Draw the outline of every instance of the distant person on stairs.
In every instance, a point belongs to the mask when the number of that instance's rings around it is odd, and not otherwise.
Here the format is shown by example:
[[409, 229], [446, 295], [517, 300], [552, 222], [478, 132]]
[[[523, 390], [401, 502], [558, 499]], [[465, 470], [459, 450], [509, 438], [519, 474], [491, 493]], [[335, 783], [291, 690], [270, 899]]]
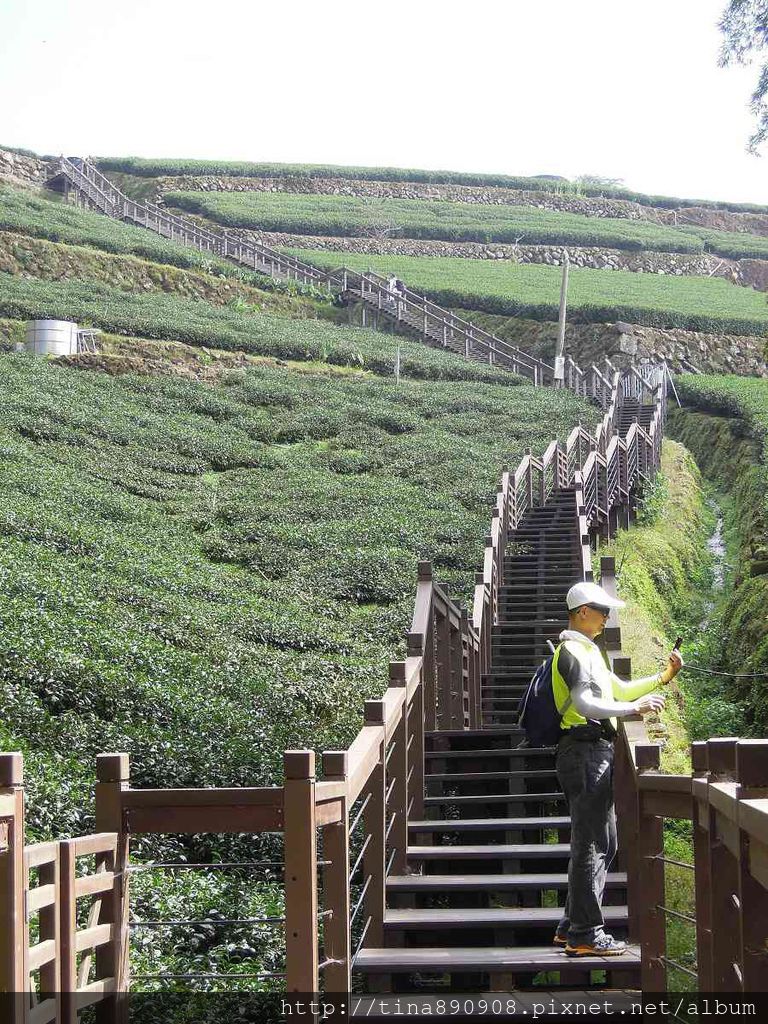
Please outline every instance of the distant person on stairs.
[[565, 595], [569, 616], [568, 628], [561, 633], [552, 666], [553, 695], [558, 709], [564, 708], [569, 694], [572, 701], [563, 714], [556, 758], [557, 775], [568, 802], [571, 821], [571, 856], [569, 865], [567, 901], [553, 941], [570, 956], [620, 955], [627, 947], [605, 932], [601, 906], [608, 868], [618, 849], [612, 783], [616, 718], [659, 711], [664, 705], [664, 695], [650, 692], [674, 679], [683, 663], [678, 651], [672, 651], [666, 667], [659, 674], [630, 682], [622, 681], [611, 671], [594, 639], [602, 633], [611, 610], [625, 605], [594, 583], [577, 583]]
[[394, 275], [390, 275], [388, 279], [387, 288], [389, 299], [395, 306], [399, 317], [400, 313], [400, 303], [405, 291], [405, 287], [401, 281]]

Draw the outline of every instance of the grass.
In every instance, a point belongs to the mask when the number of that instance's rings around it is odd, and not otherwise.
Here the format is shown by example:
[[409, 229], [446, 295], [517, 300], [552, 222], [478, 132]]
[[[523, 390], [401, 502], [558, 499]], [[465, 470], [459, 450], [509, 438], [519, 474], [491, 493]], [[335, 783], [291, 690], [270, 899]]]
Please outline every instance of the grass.
[[728, 730], [717, 734], [765, 736], [768, 725], [768, 639], [765, 628], [765, 612], [768, 596], [768, 472], [765, 461], [768, 450], [768, 381], [731, 376], [679, 378], [678, 389], [685, 408], [672, 416], [671, 429], [692, 449], [705, 472], [724, 497], [725, 520], [731, 551], [739, 566], [730, 587], [726, 587], [719, 612], [700, 641], [700, 660], [725, 676], [704, 678], [701, 685], [719, 713], [702, 717], [699, 727], [702, 734], [714, 726]]
[[[617, 561], [619, 594], [628, 606], [621, 612], [622, 652], [632, 658], [633, 677], [651, 674], [662, 667], [678, 633], [684, 636], [683, 654], [686, 660], [699, 661], [692, 651], [711, 582], [709, 558], [705, 543], [713, 524], [700, 474], [689, 452], [681, 445], [668, 439], [663, 442], [661, 475], [643, 504], [637, 524], [617, 536], [600, 554], [612, 554]], [[699, 686], [700, 677], [683, 671], [672, 687], [663, 688], [667, 701], [661, 716], [644, 716], [650, 737], [662, 741], [661, 771], [677, 774], [690, 774], [690, 740], [695, 737], [695, 723], [708, 699]], [[695, 902], [692, 871], [665, 864], [665, 906], [692, 915]], [[693, 970], [696, 960], [695, 931], [686, 922], [667, 917], [667, 956]], [[664, 836], [665, 856], [690, 864], [694, 858], [689, 821], [666, 820]], [[668, 980], [669, 991], [688, 991], [691, 982], [685, 974], [669, 969]], [[716, 705], [710, 704], [710, 714], [717, 714]]]
[[[700, 475], [690, 454], [680, 443], [667, 439], [663, 444], [661, 473], [654, 488], [646, 497], [637, 524], [620, 534], [599, 552], [616, 558], [619, 591], [628, 608], [621, 613], [622, 649], [632, 660], [633, 676], [651, 675], [662, 667], [677, 635], [682, 635], [687, 644], [697, 634], [710, 584], [710, 561], [705, 544], [713, 525]], [[666, 688], [667, 704], [657, 726], [653, 715], [645, 719], [663, 739], [662, 767], [665, 771], [686, 773], [690, 770], [689, 747], [689, 718], [700, 698], [695, 687], [697, 677], [687, 679], [684, 671], [672, 689]]]
[[96, 162], [103, 171], [115, 171], [143, 177], [167, 176], [208, 175], [271, 177], [310, 177], [436, 183], [533, 190], [622, 199], [636, 202], [644, 205], [675, 208], [689, 206], [700, 206], [746, 212], [768, 212], [768, 207], [762, 205], [679, 198], [646, 194], [619, 187], [596, 184], [581, 184], [556, 175], [527, 176], [389, 167], [370, 167], [315, 164], [263, 163], [244, 161], [123, 157], [99, 157]]
[[[571, 322], [612, 322], [620, 320], [660, 327], [761, 336], [768, 326], [768, 305], [763, 294], [716, 278], [663, 276], [612, 271], [572, 269], [570, 276], [569, 315]], [[520, 265], [510, 261], [350, 254], [304, 249], [287, 250], [320, 267], [335, 268], [342, 262], [356, 270], [373, 269], [381, 273], [394, 273], [416, 291], [424, 293], [443, 306], [478, 310], [497, 314], [545, 320], [557, 320], [561, 269], [542, 265]]]
[[333, 312], [327, 295], [324, 302], [271, 289], [266, 291], [240, 278], [181, 268], [129, 255], [109, 253], [93, 248], [50, 241], [10, 231], [0, 231], [0, 273], [20, 278], [33, 278], [48, 281], [89, 280], [127, 292], [153, 293], [167, 293], [183, 299], [203, 299], [215, 305], [240, 304], [276, 312], [299, 319], [305, 317], [330, 316]]

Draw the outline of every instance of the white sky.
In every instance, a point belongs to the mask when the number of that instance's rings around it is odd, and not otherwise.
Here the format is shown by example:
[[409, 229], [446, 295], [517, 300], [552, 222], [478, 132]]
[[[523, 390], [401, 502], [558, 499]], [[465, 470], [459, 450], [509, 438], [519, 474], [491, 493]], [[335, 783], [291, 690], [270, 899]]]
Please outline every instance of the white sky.
[[623, 179], [629, 188], [672, 195], [768, 203], [768, 156], [757, 159], [744, 151], [752, 123], [747, 107], [758, 69], [719, 69], [717, 20], [727, 0], [475, 0], [458, 4], [435, 0], [216, 0], [0, 0], [0, 143], [53, 154], [162, 156], [400, 166], [522, 174], [596, 174]]

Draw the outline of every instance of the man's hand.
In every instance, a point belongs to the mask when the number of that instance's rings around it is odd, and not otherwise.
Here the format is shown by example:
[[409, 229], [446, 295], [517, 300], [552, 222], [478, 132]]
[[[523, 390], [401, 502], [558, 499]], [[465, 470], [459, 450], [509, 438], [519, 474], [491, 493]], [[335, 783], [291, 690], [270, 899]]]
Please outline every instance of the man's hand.
[[665, 699], [664, 695], [656, 693], [652, 693], [639, 698], [635, 702], [635, 708], [638, 713], [642, 715], [653, 712], [658, 714], [663, 708], [665, 703]]
[[681, 656], [677, 650], [673, 650], [669, 657], [667, 665], [663, 671], [659, 674], [659, 680], [662, 685], [666, 685], [673, 680], [683, 666], [684, 662]]

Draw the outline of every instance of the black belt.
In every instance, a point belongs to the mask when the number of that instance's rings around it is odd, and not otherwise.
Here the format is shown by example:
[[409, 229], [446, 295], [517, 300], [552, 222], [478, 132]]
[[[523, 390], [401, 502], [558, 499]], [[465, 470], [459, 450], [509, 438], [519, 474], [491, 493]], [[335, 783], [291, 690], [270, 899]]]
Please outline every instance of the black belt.
[[592, 741], [603, 739], [613, 742], [617, 734], [615, 730], [607, 720], [603, 720], [600, 724], [588, 724], [571, 727], [564, 731], [560, 738], [562, 740], [564, 737], [571, 736], [578, 741]]

